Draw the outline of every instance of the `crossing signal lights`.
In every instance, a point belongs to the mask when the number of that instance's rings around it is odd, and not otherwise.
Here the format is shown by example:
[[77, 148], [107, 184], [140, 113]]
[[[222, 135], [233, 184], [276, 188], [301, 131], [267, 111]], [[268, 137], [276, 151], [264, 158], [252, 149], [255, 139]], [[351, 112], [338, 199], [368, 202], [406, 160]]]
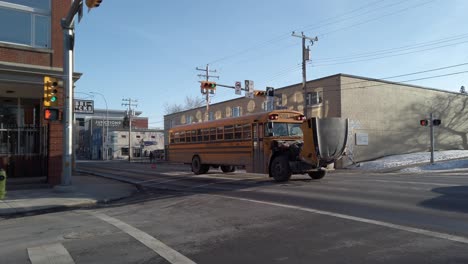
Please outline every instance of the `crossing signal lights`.
[[423, 126], [428, 126], [429, 122], [427, 119], [422, 119], [424, 120], [420, 120], [420, 125]]
[[58, 79], [52, 77], [46, 76], [44, 78], [44, 99], [43, 97], [44, 106], [56, 106], [58, 103]]
[[99, 7], [100, 3], [101, 5], [102, 0], [86, 0], [86, 6], [90, 9], [94, 8]]
[[50, 108], [45, 108], [44, 111], [44, 119], [50, 121], [60, 120], [59, 119], [59, 111], [58, 109]]
[[439, 126], [441, 124], [441, 120], [439, 119], [434, 119], [433, 122], [433, 126]]

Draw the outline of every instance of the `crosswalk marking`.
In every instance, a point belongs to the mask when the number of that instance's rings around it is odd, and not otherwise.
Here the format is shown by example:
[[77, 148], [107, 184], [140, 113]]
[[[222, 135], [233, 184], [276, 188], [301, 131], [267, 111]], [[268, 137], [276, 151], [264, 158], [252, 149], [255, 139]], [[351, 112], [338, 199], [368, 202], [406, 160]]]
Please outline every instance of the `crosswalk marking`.
[[30, 260], [32, 264], [74, 264], [74, 261], [68, 252], [65, 248], [60, 242], [55, 244], [46, 245], [30, 248], [27, 249]]
[[168, 261], [173, 264], [196, 264], [194, 262], [180, 253], [166, 245], [162, 242], [146, 233], [136, 228], [117, 219], [101, 213], [90, 211], [88, 213], [108, 223], [113, 225], [142, 243], [149, 248]]

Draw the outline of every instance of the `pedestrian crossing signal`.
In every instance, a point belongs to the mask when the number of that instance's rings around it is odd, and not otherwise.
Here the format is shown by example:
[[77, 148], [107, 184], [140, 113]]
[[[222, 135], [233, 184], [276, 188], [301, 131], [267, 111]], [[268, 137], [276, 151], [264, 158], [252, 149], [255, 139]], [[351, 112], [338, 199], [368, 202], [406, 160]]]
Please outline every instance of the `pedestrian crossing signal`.
[[44, 119], [47, 120], [52, 121], [59, 120], [59, 110], [57, 109], [49, 108], [45, 108], [44, 111]]

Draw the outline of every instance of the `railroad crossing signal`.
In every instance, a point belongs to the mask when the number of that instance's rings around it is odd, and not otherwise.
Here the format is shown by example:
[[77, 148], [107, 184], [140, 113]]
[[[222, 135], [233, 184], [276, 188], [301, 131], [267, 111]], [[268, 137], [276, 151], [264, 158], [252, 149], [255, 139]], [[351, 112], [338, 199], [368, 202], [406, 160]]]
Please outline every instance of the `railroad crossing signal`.
[[439, 119], [434, 119], [433, 122], [433, 126], [439, 126], [441, 124], [441, 120]]
[[46, 76], [44, 78], [44, 94], [43, 101], [44, 106], [57, 106], [58, 102], [58, 96], [57, 98], [58, 90], [58, 79], [52, 77]]
[[420, 121], [420, 125], [423, 126], [427, 126], [429, 124], [429, 120], [425, 119], [421, 120]]

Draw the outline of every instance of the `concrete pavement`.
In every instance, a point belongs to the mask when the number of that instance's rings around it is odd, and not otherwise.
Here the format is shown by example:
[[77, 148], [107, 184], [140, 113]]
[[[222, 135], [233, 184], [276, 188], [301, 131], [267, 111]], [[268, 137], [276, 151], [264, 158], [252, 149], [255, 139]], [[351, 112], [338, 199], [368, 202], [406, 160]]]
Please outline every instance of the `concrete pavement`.
[[137, 188], [133, 185], [113, 180], [82, 174], [77, 174], [72, 177], [73, 184], [71, 188], [65, 192], [56, 188], [46, 188], [42, 185], [38, 185], [39, 188], [25, 189], [7, 191], [6, 199], [0, 200], [0, 216], [9, 216], [21, 214], [38, 213], [45, 211], [54, 211], [96, 205], [94, 204], [108, 202], [128, 197], [137, 192]]

